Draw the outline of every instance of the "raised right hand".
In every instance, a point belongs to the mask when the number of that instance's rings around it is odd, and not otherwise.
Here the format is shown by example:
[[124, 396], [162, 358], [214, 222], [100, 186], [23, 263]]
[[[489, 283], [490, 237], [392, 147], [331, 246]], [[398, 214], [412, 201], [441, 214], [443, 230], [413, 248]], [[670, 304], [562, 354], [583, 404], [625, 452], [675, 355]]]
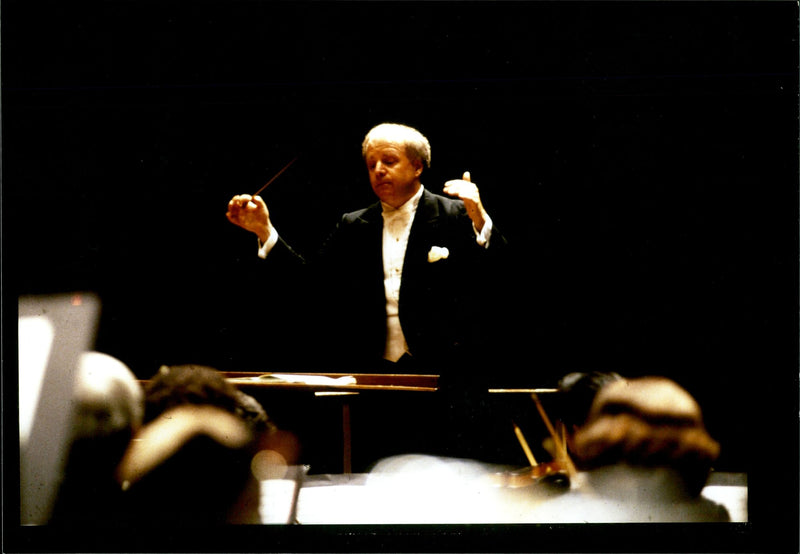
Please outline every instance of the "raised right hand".
[[269, 212], [266, 204], [260, 196], [252, 196], [248, 194], [234, 196], [228, 203], [228, 209], [226, 216], [230, 222], [244, 229], [254, 233], [264, 242], [268, 239], [270, 222], [269, 217]]

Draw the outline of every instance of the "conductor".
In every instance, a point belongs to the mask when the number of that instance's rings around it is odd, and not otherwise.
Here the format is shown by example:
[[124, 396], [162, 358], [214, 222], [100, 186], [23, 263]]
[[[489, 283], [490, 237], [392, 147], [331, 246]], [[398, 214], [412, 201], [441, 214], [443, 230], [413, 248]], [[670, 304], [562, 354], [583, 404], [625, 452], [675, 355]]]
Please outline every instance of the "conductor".
[[482, 204], [478, 188], [467, 171], [461, 178], [447, 181], [440, 195], [422, 185], [421, 176], [432, 160], [429, 140], [415, 128], [386, 122], [371, 129], [362, 142], [362, 152], [372, 189], [379, 200], [364, 209], [344, 214], [318, 254], [309, 260], [297, 253], [278, 232], [263, 198], [242, 193], [229, 200], [226, 217], [234, 224], [258, 236], [258, 255], [273, 272], [290, 267], [309, 268], [291, 272], [313, 282], [293, 281], [293, 312], [301, 314], [302, 336], [311, 342], [305, 353], [324, 351], [328, 366], [364, 369], [369, 372], [430, 373], [466, 372], [485, 356], [493, 324], [486, 312], [489, 268], [506, 243]]

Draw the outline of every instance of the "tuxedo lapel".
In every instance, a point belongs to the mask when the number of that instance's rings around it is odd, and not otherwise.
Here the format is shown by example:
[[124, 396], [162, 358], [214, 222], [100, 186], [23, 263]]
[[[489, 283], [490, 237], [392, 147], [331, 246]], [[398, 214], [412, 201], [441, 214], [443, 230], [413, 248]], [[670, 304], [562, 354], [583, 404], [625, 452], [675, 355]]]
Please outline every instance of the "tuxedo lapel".
[[418, 206], [411, 228], [404, 260], [403, 273], [401, 288], [401, 302], [411, 294], [413, 295], [412, 289], [424, 286], [425, 282], [423, 275], [426, 269], [428, 252], [433, 244], [434, 238], [438, 235], [437, 231], [440, 221], [440, 216], [438, 205], [429, 192], [425, 190]]
[[430, 193], [426, 190], [424, 190], [418, 206], [410, 232], [406, 253], [404, 260], [404, 273], [407, 268], [418, 264], [427, 260], [427, 252], [431, 246], [429, 243], [438, 225], [440, 216], [437, 204]]
[[383, 224], [381, 205], [377, 203], [366, 210], [356, 221], [362, 241], [361, 246], [356, 254], [362, 259], [367, 271], [379, 273], [381, 284], [383, 281], [383, 267], [382, 246]]

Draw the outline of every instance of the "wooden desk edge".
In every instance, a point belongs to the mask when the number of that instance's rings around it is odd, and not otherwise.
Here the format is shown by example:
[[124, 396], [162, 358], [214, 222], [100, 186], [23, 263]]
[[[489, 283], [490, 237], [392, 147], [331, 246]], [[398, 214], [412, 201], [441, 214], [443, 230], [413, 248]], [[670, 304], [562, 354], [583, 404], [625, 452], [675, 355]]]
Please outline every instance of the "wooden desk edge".
[[[440, 375], [426, 374], [374, 374], [358, 373], [288, 372], [240, 372], [221, 372], [228, 382], [238, 387], [248, 387], [270, 389], [280, 389], [317, 392], [327, 392], [392, 391], [435, 392], [439, 390], [438, 381]], [[258, 379], [270, 375], [297, 375], [320, 376], [333, 378], [352, 377], [356, 378], [356, 383], [343, 385], [333, 384], [313, 384], [276, 380]], [[557, 393], [559, 389], [551, 388], [488, 388], [488, 394], [544, 394]], [[140, 380], [143, 386], [150, 380]], [[380, 384], [381, 381], [389, 384]]]
[[357, 384], [343, 385], [325, 385], [298, 383], [275, 381], [265, 381], [261, 382], [248, 378], [228, 378], [227, 381], [238, 387], [246, 387], [282, 389], [289, 389], [313, 391], [354, 391], [354, 392], [371, 390], [392, 391], [409, 391], [434, 392], [438, 390], [438, 387], [407, 386], [401, 385], [361, 385]]

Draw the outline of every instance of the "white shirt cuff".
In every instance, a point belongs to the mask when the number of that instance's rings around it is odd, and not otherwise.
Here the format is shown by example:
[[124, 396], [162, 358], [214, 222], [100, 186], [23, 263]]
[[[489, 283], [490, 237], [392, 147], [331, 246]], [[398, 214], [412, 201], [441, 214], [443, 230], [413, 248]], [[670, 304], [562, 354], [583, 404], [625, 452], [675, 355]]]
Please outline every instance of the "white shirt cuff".
[[277, 242], [279, 237], [277, 232], [270, 222], [269, 225], [269, 235], [267, 240], [262, 245], [262, 243], [259, 237], [258, 242], [258, 257], [265, 260], [267, 256]]
[[476, 239], [478, 244], [483, 247], [488, 248], [489, 242], [491, 235], [493, 224], [491, 219], [487, 214], [485, 218], [485, 222], [480, 234], [473, 223], [473, 229], [476, 234]]

